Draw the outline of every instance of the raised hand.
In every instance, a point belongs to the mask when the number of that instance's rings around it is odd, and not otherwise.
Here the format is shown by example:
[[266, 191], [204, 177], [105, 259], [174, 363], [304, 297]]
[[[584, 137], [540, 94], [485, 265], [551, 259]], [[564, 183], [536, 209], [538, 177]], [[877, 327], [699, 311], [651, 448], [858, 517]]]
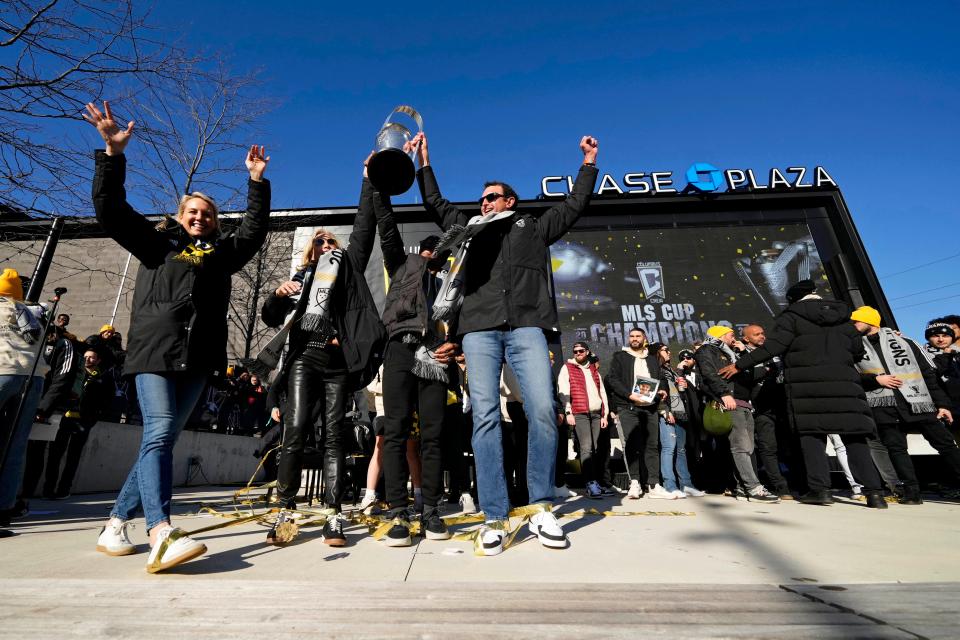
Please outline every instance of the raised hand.
[[584, 163], [595, 163], [598, 151], [598, 141], [596, 138], [589, 136], [584, 136], [580, 142], [580, 148], [584, 155]]
[[409, 143], [410, 149], [414, 151], [421, 168], [430, 165], [427, 138], [424, 132], [420, 132], [414, 136]]
[[251, 180], [258, 182], [262, 181], [263, 174], [271, 158], [264, 155], [265, 149], [263, 146], [252, 145], [245, 159], [245, 164], [249, 172]]
[[92, 102], [86, 104], [86, 112], [82, 116], [85, 120], [95, 126], [105, 142], [107, 155], [118, 155], [123, 153], [132, 135], [134, 127], [134, 121], [129, 121], [125, 130], [121, 129], [114, 119], [108, 101], [104, 100], [103, 105], [104, 109], [102, 113]]
[[[375, 154], [375, 151], [371, 151], [367, 158], [363, 162], [363, 177], [368, 179], [368, 165], [371, 160]], [[404, 147], [404, 151], [407, 152], [407, 146], [411, 143], [407, 142]]]

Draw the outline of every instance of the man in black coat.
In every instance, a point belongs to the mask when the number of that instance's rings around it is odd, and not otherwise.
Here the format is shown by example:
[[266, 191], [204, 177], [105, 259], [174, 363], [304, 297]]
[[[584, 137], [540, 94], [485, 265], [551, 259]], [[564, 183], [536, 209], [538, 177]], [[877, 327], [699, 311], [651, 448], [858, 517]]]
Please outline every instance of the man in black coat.
[[[622, 429], [624, 441], [622, 445], [631, 480], [631, 484], [627, 495], [628, 499], [638, 499], [645, 493], [654, 498], [672, 499], [671, 494], [660, 485], [659, 424], [658, 408], [661, 401], [667, 398], [668, 383], [657, 354], [648, 345], [646, 333], [638, 327], [632, 327], [628, 334], [628, 346], [612, 355], [610, 367], [604, 380], [610, 395], [610, 402]], [[654, 402], [645, 402], [635, 390], [635, 382], [638, 376], [659, 381], [659, 387]], [[644, 468], [642, 474], [640, 466], [641, 450], [643, 454]]]
[[921, 348], [914, 342], [887, 328], [882, 328], [879, 311], [870, 307], [859, 307], [851, 316], [857, 330], [862, 333], [867, 356], [858, 366], [881, 441], [888, 450], [898, 476], [904, 485], [904, 495], [898, 501], [902, 504], [922, 504], [918, 480], [907, 449], [906, 430], [919, 430], [927, 441], [936, 449], [948, 467], [951, 487], [947, 497], [960, 497], [960, 452], [946, 425], [953, 422], [950, 399], [940, 386], [936, 371], [929, 363]]
[[764, 345], [721, 370], [720, 374], [728, 378], [776, 356], [783, 358], [787, 407], [792, 427], [799, 435], [810, 490], [799, 499], [806, 504], [832, 504], [830, 476], [826, 447], [827, 436], [835, 432], [843, 437], [854, 477], [865, 487], [868, 507], [887, 508], [882, 494], [880, 477], [872, 461], [867, 440], [876, 436], [876, 429], [856, 367], [865, 352], [860, 336], [849, 320], [850, 307], [845, 302], [823, 299], [816, 294], [813, 281], [803, 280], [791, 287], [785, 296], [790, 304], [778, 317]]

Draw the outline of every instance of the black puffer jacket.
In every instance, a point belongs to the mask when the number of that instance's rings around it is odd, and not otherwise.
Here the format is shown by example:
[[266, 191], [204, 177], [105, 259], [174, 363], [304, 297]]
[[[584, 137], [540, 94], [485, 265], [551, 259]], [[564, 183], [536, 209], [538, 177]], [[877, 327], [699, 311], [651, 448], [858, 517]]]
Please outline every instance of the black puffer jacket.
[[124, 155], [109, 156], [97, 150], [93, 194], [93, 202], [97, 217], [105, 232], [139, 260], [124, 369], [124, 374], [178, 372], [187, 371], [205, 373], [224, 371], [226, 363], [227, 317], [232, 275], [241, 269], [262, 246], [267, 234], [270, 209], [270, 182], [264, 178], [261, 182], [248, 181], [247, 210], [240, 227], [226, 236], [205, 239], [213, 245], [208, 249], [199, 249], [178, 223], [163, 231], [139, 214], [126, 202], [124, 189], [126, 160]]
[[792, 426], [800, 434], [876, 435], [876, 429], [855, 364], [863, 358], [864, 348], [860, 335], [849, 320], [850, 306], [841, 301], [810, 298], [790, 304], [778, 318], [763, 347], [742, 356], [737, 362], [737, 369], [746, 370], [777, 355], [782, 355], [785, 368], [784, 375], [788, 409]]
[[[549, 246], [561, 238], [585, 210], [590, 200], [597, 175], [597, 167], [590, 165], [582, 165], [571, 193], [567, 198], [538, 217], [520, 213], [509, 219], [493, 223], [472, 240], [465, 268], [464, 299], [457, 327], [458, 334], [462, 334], [508, 325], [512, 327], [536, 327], [553, 331], [559, 326], [555, 302], [551, 288]], [[466, 225], [471, 217], [442, 197], [432, 168], [428, 166], [418, 171], [418, 179], [426, 210], [437, 217], [438, 224], [445, 230], [455, 224]]]
[[[348, 373], [347, 385], [350, 391], [365, 387], [374, 377], [382, 361], [386, 334], [367, 283], [364, 272], [371, 256], [376, 234], [374, 199], [380, 197], [373, 189], [368, 180], [364, 179], [358, 211], [333, 290], [331, 301], [331, 319], [337, 331]], [[266, 325], [273, 327], [281, 326], [294, 306], [294, 301], [289, 297], [278, 297], [274, 291], [263, 305], [261, 316]], [[295, 323], [289, 339], [290, 351], [285, 363], [292, 363], [305, 347], [310, 334], [299, 329], [299, 325]], [[300, 299], [305, 308], [305, 299], [302, 295]], [[285, 371], [280, 374], [280, 380], [286, 375]]]

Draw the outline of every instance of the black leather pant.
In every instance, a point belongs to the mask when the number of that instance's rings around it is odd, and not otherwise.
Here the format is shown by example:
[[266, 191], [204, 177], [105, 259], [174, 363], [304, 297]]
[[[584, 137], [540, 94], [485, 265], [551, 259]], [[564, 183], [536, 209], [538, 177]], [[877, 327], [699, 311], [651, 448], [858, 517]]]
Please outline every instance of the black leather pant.
[[346, 394], [345, 374], [331, 376], [310, 357], [310, 352], [306, 352], [291, 364], [288, 383], [287, 412], [284, 418], [283, 436], [280, 459], [277, 472], [277, 494], [282, 503], [295, 498], [300, 488], [303, 452], [309, 431], [316, 425], [323, 425], [324, 462], [323, 467], [324, 489], [323, 502], [339, 511], [344, 490], [345, 463], [343, 445], [343, 434]]

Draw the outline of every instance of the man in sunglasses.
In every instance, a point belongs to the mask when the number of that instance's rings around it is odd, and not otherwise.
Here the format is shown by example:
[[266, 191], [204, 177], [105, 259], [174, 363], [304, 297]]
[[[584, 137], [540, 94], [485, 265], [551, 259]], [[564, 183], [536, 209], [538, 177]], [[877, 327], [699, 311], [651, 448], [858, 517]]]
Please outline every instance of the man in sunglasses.
[[[480, 214], [501, 214], [470, 239], [469, 259], [465, 262], [463, 296], [457, 324], [463, 350], [469, 365], [474, 427], [472, 441], [475, 455], [480, 506], [487, 519], [479, 534], [477, 549], [486, 556], [501, 553], [506, 534], [509, 503], [503, 465], [499, 400], [499, 380], [505, 359], [517, 375], [529, 424], [527, 479], [529, 503], [543, 506], [530, 519], [530, 529], [545, 547], [566, 548], [566, 535], [549, 509], [552, 502], [557, 431], [551, 370], [544, 330], [554, 330], [559, 324], [551, 286], [549, 246], [561, 238], [587, 208], [598, 174], [595, 164], [598, 148], [597, 140], [587, 135], [579, 142], [584, 160], [570, 195], [539, 216], [517, 211], [518, 195], [508, 184], [496, 180], [485, 183], [481, 197]], [[425, 206], [445, 231], [455, 225], [467, 225], [472, 216], [443, 198], [430, 163], [426, 136], [421, 133], [412, 141], [420, 163], [418, 180]]]

